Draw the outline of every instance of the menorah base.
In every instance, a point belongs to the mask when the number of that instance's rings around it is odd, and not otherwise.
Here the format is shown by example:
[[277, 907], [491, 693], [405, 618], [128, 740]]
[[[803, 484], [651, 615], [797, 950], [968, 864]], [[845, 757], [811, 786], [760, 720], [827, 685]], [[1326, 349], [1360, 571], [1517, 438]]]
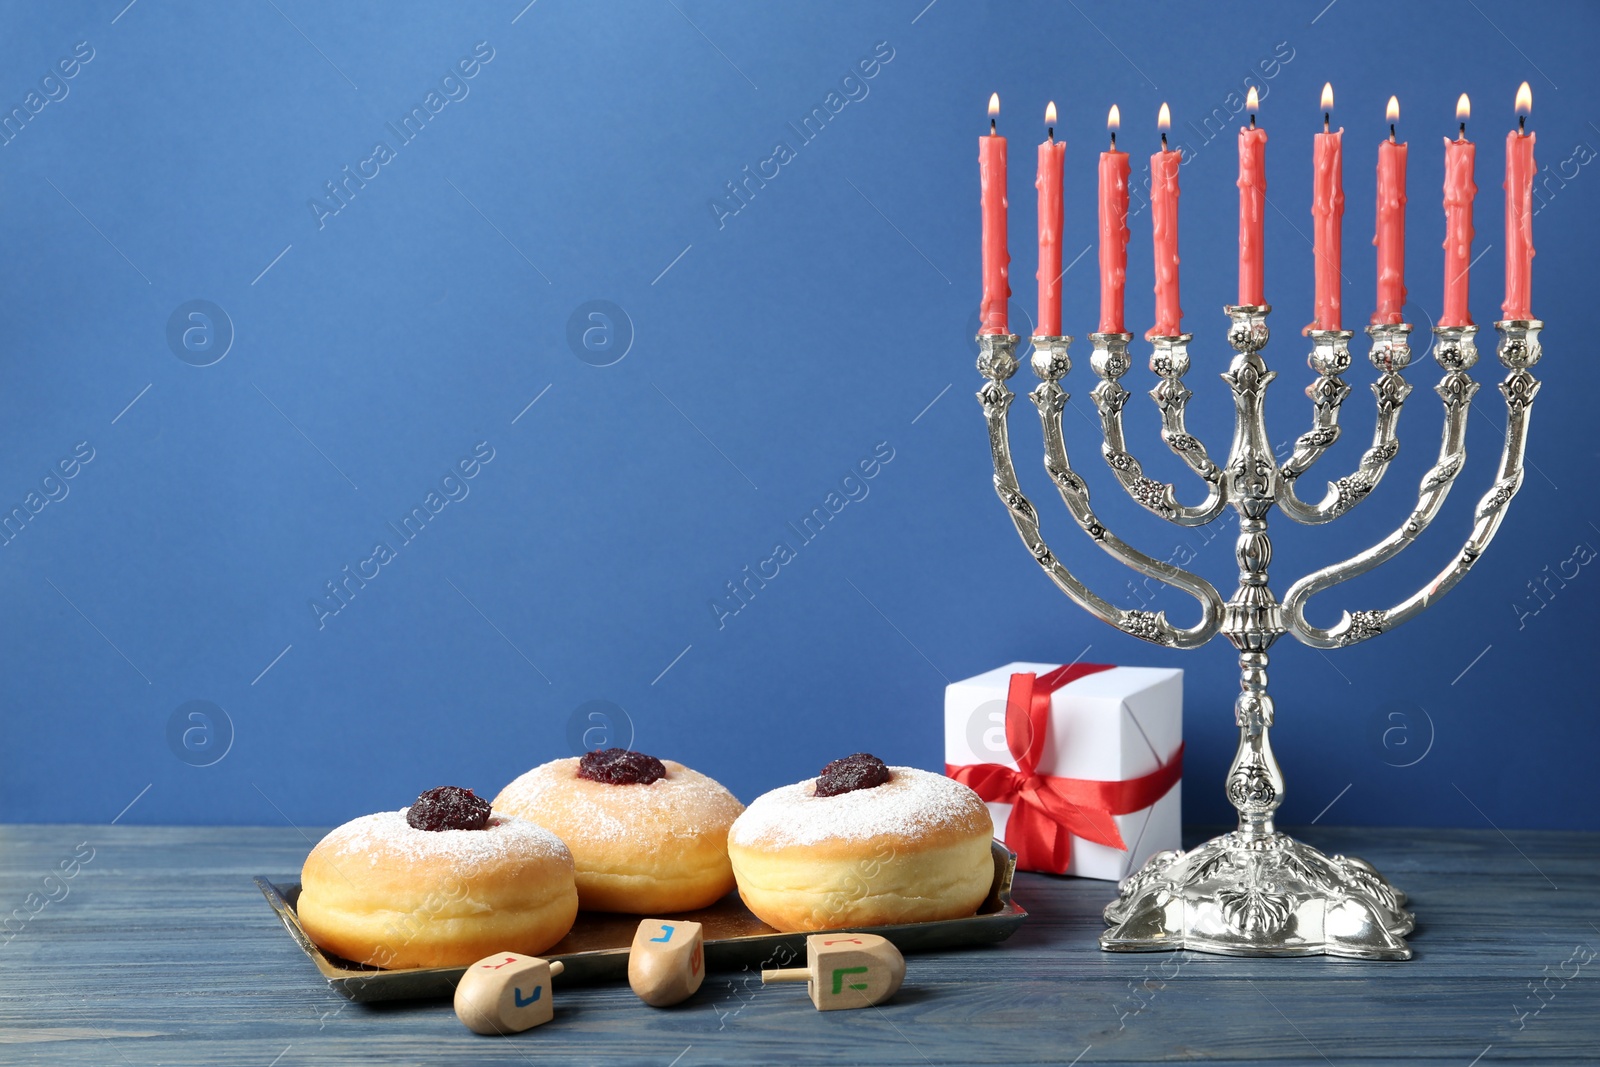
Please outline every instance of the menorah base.
[[1383, 960], [1406, 960], [1413, 955], [1403, 939], [1414, 929], [1414, 916], [1404, 908], [1406, 897], [1363, 860], [1337, 855], [1331, 857], [1280, 832], [1252, 839], [1235, 830], [1188, 851], [1161, 851], [1119, 885], [1119, 896], [1103, 912], [1110, 929], [1101, 935], [1101, 948], [1108, 951], [1151, 951], [1188, 950], [1239, 956], [1290, 956], [1325, 955]]

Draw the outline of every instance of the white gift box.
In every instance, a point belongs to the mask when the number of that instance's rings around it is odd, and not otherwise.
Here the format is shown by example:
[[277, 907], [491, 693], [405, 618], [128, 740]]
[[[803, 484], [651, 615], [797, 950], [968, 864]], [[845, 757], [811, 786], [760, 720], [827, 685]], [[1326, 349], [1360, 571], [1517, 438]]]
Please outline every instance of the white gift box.
[[[1161, 668], [1115, 667], [1077, 678], [1051, 694], [1049, 725], [1036, 770], [1041, 775], [1096, 781], [1124, 781], [1149, 774], [1174, 757], [1182, 742], [1182, 670]], [[1015, 769], [1017, 765], [1007, 747], [1005, 725], [1007, 698], [1012, 674], [1027, 672], [1043, 675], [1060, 665], [1017, 662], [947, 686], [945, 702], [945, 761], [952, 766], [992, 763]], [[1127, 851], [1073, 837], [1070, 864], [1061, 874], [1120, 881], [1158, 851], [1181, 848], [1181, 781], [1148, 808], [1112, 817], [1127, 847]], [[989, 801], [996, 837], [1003, 840], [1012, 804]]]

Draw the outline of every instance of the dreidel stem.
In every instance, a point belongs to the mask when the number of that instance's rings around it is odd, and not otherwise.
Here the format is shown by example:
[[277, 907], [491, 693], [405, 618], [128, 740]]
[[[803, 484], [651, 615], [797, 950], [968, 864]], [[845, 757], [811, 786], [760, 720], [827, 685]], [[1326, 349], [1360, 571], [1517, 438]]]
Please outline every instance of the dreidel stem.
[[553, 961], [549, 963], [549, 972], [552, 977], [561, 975], [564, 970], [564, 963], [560, 961]]
[[774, 982], [808, 982], [811, 978], [811, 972], [805, 968], [789, 968], [785, 969], [762, 969], [762, 980], [763, 984]]

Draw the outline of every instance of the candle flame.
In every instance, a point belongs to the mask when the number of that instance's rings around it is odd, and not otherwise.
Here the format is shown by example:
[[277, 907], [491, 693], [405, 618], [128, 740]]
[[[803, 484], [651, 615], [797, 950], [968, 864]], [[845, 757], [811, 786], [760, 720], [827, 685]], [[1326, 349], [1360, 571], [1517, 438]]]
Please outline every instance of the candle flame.
[[1328, 112], [1332, 110], [1334, 106], [1334, 96], [1331, 82], [1325, 84], [1322, 90], [1321, 99], [1321, 108], [1324, 112]]
[[1049, 126], [1055, 125], [1057, 121], [1057, 113], [1056, 106], [1052, 100], [1047, 105], [1045, 112], [1045, 123]]
[[1248, 111], [1254, 112], [1259, 110], [1259, 97], [1256, 87], [1251, 86], [1247, 94], [1246, 107]]
[[1528, 82], [1524, 81], [1520, 85], [1515, 98], [1515, 109], [1518, 114], [1530, 114], [1532, 105], [1532, 93]]
[[1400, 109], [1397, 97], [1392, 95], [1387, 103], [1385, 115], [1388, 122], [1393, 123], [1398, 121], [1400, 113]]
[[993, 117], [998, 116], [1000, 109], [1000, 104], [998, 92], [992, 93], [988, 105], [988, 116]]
[[1114, 104], [1110, 106], [1107, 122], [1107, 129], [1114, 131], [1120, 129], [1120, 111], [1118, 105]]
[[1160, 108], [1158, 116], [1158, 129], [1165, 131], [1171, 129], [1171, 118], [1169, 106], [1166, 102], [1163, 102]]
[[1456, 107], [1456, 116], [1459, 122], [1466, 122], [1470, 117], [1470, 102], [1467, 94], [1462, 93], [1459, 98]]

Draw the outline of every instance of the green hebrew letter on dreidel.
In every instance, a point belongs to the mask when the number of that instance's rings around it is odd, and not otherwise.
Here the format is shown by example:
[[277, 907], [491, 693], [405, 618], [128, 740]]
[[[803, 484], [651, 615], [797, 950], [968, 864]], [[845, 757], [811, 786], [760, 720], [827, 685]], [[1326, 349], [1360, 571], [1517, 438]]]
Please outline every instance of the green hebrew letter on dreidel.
[[[866, 973], [869, 967], [863, 966], [844, 968], [837, 968], [833, 970], [832, 993], [837, 994], [842, 992], [844, 976], [849, 974]], [[868, 986], [864, 983], [853, 983], [848, 987], [855, 990], [865, 990]]]

